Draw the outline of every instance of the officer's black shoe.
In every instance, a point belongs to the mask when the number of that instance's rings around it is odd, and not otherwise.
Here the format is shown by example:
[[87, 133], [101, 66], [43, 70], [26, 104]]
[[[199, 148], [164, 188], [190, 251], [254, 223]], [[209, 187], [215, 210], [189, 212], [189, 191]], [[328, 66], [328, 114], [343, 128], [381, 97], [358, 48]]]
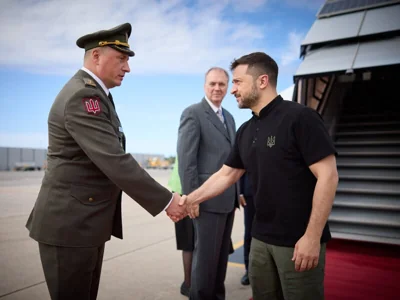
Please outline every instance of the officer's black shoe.
[[241, 284], [244, 285], [248, 285], [250, 284], [249, 279], [247, 271], [241, 279]]
[[185, 284], [187, 283], [183, 282], [180, 288], [180, 293], [185, 296], [189, 297], [190, 295], [190, 287]]

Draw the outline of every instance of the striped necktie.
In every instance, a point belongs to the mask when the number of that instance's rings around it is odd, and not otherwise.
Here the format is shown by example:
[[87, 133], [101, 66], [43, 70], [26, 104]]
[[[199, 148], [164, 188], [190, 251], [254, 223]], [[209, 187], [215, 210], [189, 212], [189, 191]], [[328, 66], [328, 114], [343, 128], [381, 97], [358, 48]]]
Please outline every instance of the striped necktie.
[[220, 120], [223, 124], [226, 129], [226, 127], [225, 120], [223, 115], [222, 112], [221, 108], [219, 108], [216, 113]]

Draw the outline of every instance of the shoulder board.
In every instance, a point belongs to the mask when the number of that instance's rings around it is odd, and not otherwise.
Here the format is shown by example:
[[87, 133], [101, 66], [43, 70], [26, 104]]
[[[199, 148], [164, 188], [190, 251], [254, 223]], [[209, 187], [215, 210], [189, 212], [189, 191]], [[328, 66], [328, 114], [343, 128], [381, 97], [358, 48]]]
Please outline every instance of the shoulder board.
[[96, 87], [96, 84], [92, 79], [88, 78], [83, 78], [85, 85], [90, 86]]

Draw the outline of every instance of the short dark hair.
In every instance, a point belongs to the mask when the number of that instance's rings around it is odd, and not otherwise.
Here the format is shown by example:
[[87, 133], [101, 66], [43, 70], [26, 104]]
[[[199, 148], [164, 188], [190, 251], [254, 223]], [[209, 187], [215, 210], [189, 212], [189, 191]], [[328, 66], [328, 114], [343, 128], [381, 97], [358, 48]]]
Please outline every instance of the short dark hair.
[[274, 59], [265, 53], [261, 52], [255, 52], [243, 56], [238, 59], [234, 59], [230, 67], [232, 72], [237, 66], [242, 65], [248, 65], [247, 74], [252, 75], [254, 79], [261, 75], [266, 74], [269, 78], [269, 82], [275, 87], [277, 86], [278, 66]]

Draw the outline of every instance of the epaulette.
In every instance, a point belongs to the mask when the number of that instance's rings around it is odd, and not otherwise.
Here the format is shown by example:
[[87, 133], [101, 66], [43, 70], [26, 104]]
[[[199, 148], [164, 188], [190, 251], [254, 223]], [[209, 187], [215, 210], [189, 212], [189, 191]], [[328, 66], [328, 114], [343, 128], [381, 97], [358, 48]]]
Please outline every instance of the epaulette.
[[91, 79], [89, 78], [83, 78], [84, 82], [86, 86], [91, 86], [96, 87], [96, 83]]

